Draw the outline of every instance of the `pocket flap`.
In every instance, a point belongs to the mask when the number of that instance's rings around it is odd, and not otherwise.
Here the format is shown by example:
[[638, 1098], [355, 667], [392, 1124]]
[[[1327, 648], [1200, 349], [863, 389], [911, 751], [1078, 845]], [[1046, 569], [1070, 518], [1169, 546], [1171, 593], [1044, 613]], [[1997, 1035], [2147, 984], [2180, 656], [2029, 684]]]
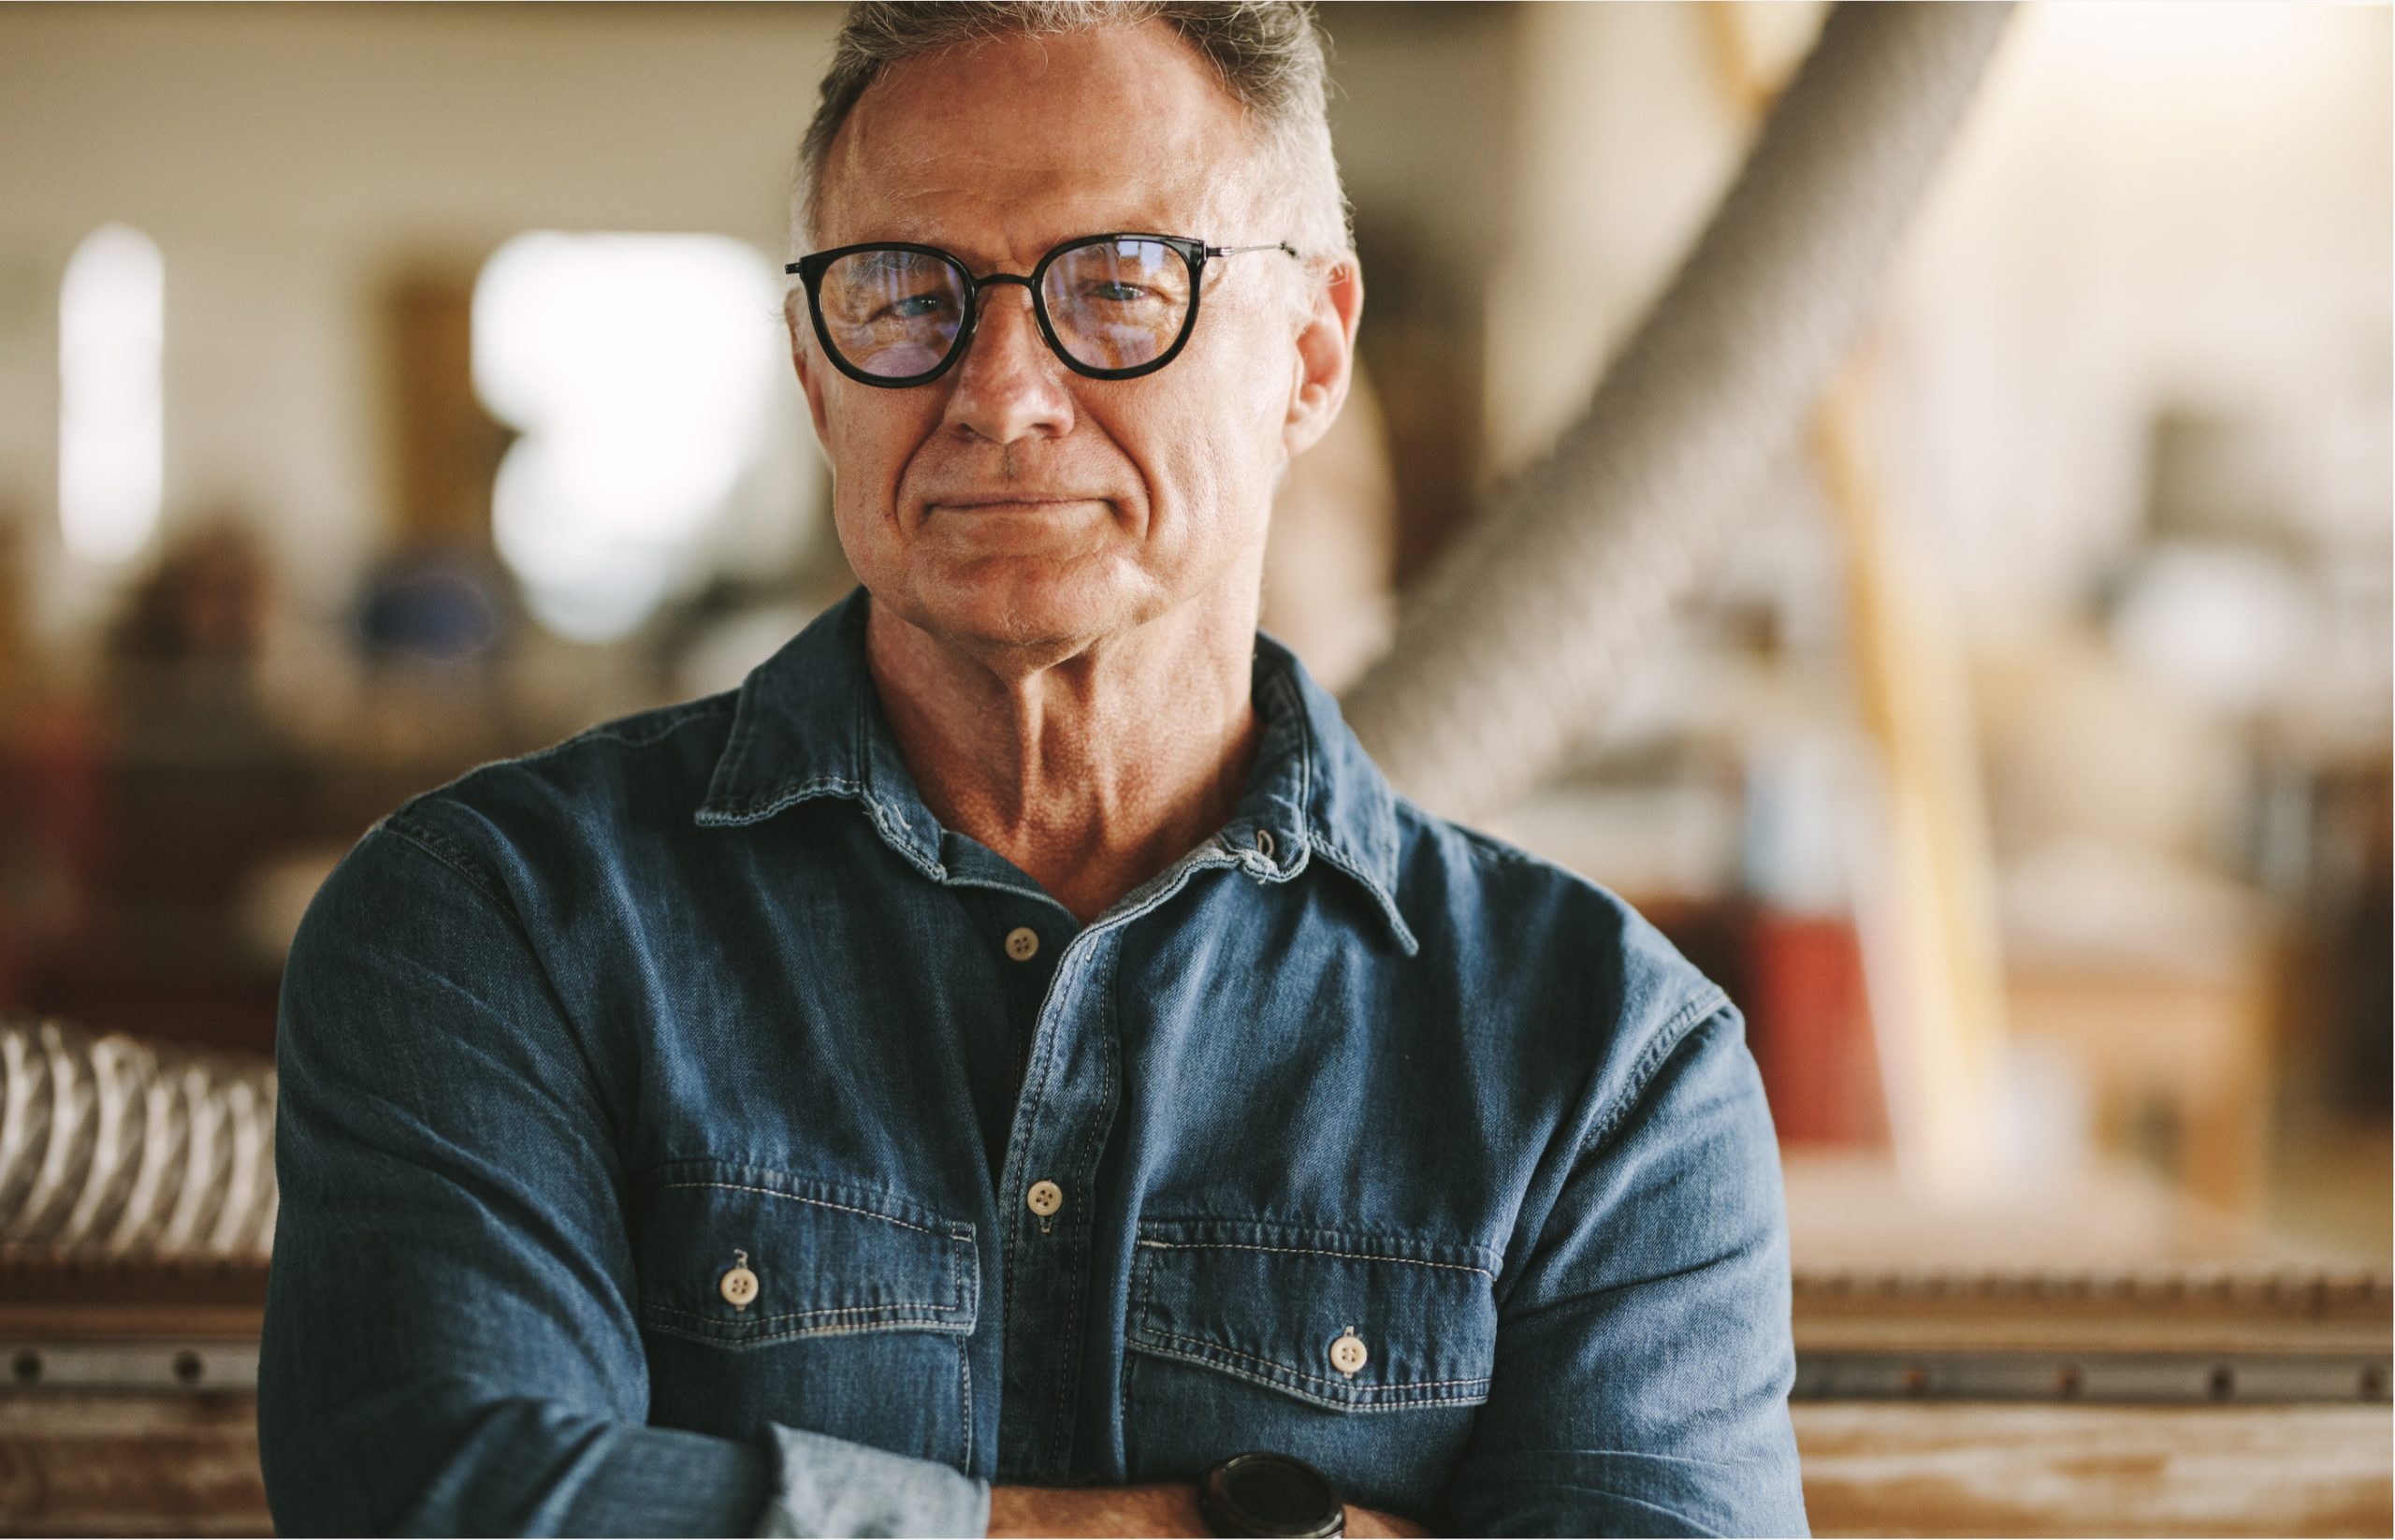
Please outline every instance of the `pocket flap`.
[[1399, 1237], [1210, 1221], [1141, 1225], [1135, 1256], [1128, 1344], [1134, 1350], [1214, 1368], [1322, 1406], [1349, 1412], [1485, 1402], [1495, 1354], [1494, 1257], [1479, 1247], [1430, 1245]]
[[[643, 1323], [650, 1329], [716, 1344], [745, 1344], [847, 1332], [894, 1329], [971, 1332], [977, 1315], [979, 1267], [973, 1228], [890, 1196], [756, 1167], [683, 1160], [651, 1172], [640, 1207], [637, 1252]], [[732, 1278], [744, 1266], [749, 1278]]]

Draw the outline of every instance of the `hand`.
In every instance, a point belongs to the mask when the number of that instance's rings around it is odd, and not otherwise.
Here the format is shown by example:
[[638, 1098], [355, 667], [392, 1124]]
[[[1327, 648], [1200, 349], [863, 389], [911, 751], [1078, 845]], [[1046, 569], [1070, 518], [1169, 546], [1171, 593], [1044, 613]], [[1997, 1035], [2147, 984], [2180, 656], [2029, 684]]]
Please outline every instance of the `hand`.
[[1212, 1533], [1199, 1510], [1194, 1483], [1162, 1483], [1117, 1488], [1059, 1489], [1000, 1485], [993, 1488], [987, 1533], [994, 1540], [1030, 1536], [1208, 1536]]
[[1427, 1528], [1402, 1516], [1349, 1504], [1345, 1505], [1344, 1534], [1355, 1537], [1406, 1537], [1426, 1536], [1430, 1533]]
[[[1159, 1483], [1121, 1488], [1063, 1489], [1003, 1486], [993, 1488], [988, 1534], [994, 1540], [1031, 1536], [1208, 1536], [1212, 1534], [1198, 1506], [1195, 1483]], [[1350, 1504], [1345, 1506], [1345, 1533], [1358, 1537], [1423, 1536], [1430, 1532], [1406, 1518]]]

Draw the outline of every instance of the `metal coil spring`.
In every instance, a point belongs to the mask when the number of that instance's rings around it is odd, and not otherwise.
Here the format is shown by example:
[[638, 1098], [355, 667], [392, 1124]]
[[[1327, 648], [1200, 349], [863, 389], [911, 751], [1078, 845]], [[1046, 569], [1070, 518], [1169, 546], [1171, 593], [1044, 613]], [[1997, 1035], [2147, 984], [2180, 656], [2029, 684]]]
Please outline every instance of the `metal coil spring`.
[[52, 1021], [0, 1020], [0, 1245], [88, 1254], [264, 1259], [270, 1252], [277, 1203], [273, 1159], [275, 1074], [271, 1057], [195, 1050], [147, 1041], [121, 1033], [94, 1033]]

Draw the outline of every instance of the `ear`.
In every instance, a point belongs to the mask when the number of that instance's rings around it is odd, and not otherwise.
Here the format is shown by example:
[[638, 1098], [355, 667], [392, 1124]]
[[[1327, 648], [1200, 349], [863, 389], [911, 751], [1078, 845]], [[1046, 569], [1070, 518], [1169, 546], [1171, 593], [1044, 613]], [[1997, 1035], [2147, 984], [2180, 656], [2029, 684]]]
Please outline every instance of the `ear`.
[[807, 401], [815, 433], [827, 457], [830, 452], [821, 361], [813, 355], [810, 331], [805, 315], [806, 297], [803, 289], [793, 287], [785, 298], [784, 313], [794, 369]]
[[1296, 336], [1297, 365], [1295, 385], [1284, 431], [1285, 452], [1291, 459], [1320, 440], [1335, 419], [1346, 399], [1352, 376], [1355, 340], [1363, 300], [1363, 283], [1357, 255], [1347, 253], [1313, 283], [1309, 307]]

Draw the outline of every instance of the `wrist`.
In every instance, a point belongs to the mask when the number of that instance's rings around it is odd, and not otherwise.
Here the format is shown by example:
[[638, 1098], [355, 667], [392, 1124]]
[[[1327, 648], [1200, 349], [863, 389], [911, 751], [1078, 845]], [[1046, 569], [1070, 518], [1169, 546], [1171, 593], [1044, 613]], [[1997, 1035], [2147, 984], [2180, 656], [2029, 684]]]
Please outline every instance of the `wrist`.
[[1211, 1533], [1223, 1536], [1257, 1537], [1326, 1537], [1344, 1534], [1348, 1510], [1335, 1486], [1319, 1470], [1292, 1457], [1265, 1450], [1235, 1456], [1212, 1468], [1198, 1484], [1198, 1506]]

